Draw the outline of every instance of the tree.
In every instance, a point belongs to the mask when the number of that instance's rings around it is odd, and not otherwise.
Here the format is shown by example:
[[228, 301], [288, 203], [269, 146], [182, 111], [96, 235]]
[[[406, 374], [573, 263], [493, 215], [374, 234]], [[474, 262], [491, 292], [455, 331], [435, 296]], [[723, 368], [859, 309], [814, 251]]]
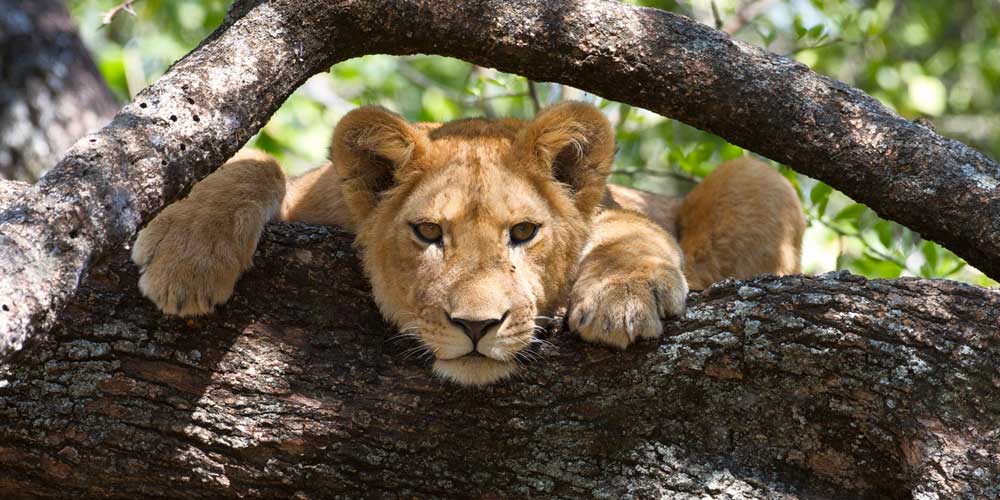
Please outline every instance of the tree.
[[482, 392], [454, 390], [384, 348], [379, 322], [343, 235], [301, 226], [274, 226], [259, 250], [257, 269], [241, 283], [233, 304], [217, 317], [192, 321], [162, 320], [138, 295], [123, 249], [139, 225], [233, 153], [298, 84], [337, 61], [364, 53], [438, 52], [544, 80], [564, 82], [683, 120], [817, 176], [879, 211], [934, 238], [997, 278], [998, 164], [973, 150], [895, 115], [861, 92], [679, 16], [607, 2], [370, 2], [337, 4], [257, 0], [237, 2], [220, 29], [120, 112], [109, 127], [80, 141], [41, 182], [0, 203], [0, 350], [10, 353], [31, 340], [0, 369], [4, 418], [0, 426], [0, 460], [18, 475], [0, 479], [0, 491], [59, 496], [71, 492], [118, 496], [357, 495], [389, 490], [428, 496], [470, 491], [552, 495], [673, 493], [793, 496], [995, 496], [1000, 470], [998, 443], [997, 298], [994, 292], [966, 285], [920, 280], [866, 281], [848, 274], [725, 282], [692, 299], [686, 318], [667, 326], [678, 335], [622, 355], [584, 346], [562, 335], [521, 381]]
[[98, 129], [113, 117], [119, 106], [102, 79], [75, 29], [73, 21], [61, 0], [40, 0], [29, 2], [2, 0], [0, 4], [0, 78], [5, 84], [0, 89], [0, 170], [0, 178], [34, 181], [48, 168], [54, 165], [69, 147], [87, 132]]

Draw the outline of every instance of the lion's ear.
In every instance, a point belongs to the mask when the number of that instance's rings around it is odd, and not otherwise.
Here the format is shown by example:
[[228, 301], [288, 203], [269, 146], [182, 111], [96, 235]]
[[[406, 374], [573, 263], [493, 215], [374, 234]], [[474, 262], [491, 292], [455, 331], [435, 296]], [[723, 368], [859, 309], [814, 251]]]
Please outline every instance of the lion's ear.
[[593, 106], [578, 102], [563, 102], [543, 110], [522, 131], [518, 139], [517, 150], [533, 155], [532, 160], [546, 168], [553, 178], [571, 188], [577, 208], [583, 213], [591, 214], [603, 198], [607, 177], [610, 172], [615, 150], [614, 132], [607, 118]]
[[407, 167], [427, 152], [427, 136], [400, 116], [379, 106], [365, 106], [353, 110], [345, 115], [336, 126], [331, 147], [331, 160], [342, 181], [342, 193], [353, 219], [358, 222], [364, 219], [377, 204], [379, 195], [398, 184]]

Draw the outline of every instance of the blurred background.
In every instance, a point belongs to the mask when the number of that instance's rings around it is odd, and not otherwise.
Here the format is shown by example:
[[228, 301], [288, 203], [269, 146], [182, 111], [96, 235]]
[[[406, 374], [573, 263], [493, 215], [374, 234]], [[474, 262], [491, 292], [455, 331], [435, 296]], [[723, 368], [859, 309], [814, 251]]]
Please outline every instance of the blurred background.
[[[800, 61], [815, 70], [864, 90], [908, 119], [921, 120], [944, 135], [966, 143], [995, 158], [1000, 158], [1000, 102], [994, 96], [1000, 82], [1000, 0], [925, 0], [918, 2], [894, 0], [631, 0], [633, 4], [669, 10], [724, 30], [736, 37]], [[292, 176], [323, 163], [333, 126], [344, 113], [361, 104], [380, 104], [412, 120], [441, 121], [470, 116], [532, 117], [538, 108], [563, 99], [583, 100], [599, 106], [615, 124], [619, 146], [612, 182], [669, 195], [682, 195], [721, 161], [749, 153], [717, 137], [657, 115], [558, 84], [536, 82], [452, 59], [433, 56], [398, 57], [371, 56], [344, 62], [309, 80], [281, 108], [250, 144], [275, 154]], [[945, 249], [896, 224], [888, 222], [824, 184], [773, 163], [797, 188], [809, 221], [803, 264], [807, 274], [844, 269], [869, 277], [917, 276], [954, 279], [987, 286], [998, 285]], [[68, 0], [66, 5], [99, 71], [120, 104], [130, 99], [194, 47], [221, 22], [230, 2], [221, 0], [137, 0], [123, 8], [118, 0]]]

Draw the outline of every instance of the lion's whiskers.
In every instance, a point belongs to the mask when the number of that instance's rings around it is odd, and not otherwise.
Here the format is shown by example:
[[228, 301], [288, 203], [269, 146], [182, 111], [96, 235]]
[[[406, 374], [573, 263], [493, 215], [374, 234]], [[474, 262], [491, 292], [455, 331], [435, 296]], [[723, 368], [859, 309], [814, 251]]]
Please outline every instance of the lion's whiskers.
[[523, 360], [526, 362], [530, 362], [539, 361], [542, 357], [536, 353], [529, 350], [522, 350], [515, 353], [513, 358]]
[[553, 343], [544, 339], [537, 337], [532, 337], [529, 344], [535, 345], [539, 345], [545, 347], [550, 347], [548, 348], [555, 347]]
[[412, 322], [405, 325], [398, 330], [398, 332], [389, 338], [389, 342], [400, 342], [409, 339], [420, 341], [419, 331], [420, 329], [418, 322]]
[[435, 357], [437, 350], [435, 347], [420, 341], [417, 345], [406, 350], [402, 354], [404, 359], [408, 359], [415, 358], [419, 360], [432, 359]]
[[420, 339], [418, 334], [412, 333], [401, 333], [392, 336], [388, 340], [389, 342], [394, 343], [402, 343], [406, 341], [411, 340], [419, 341]]

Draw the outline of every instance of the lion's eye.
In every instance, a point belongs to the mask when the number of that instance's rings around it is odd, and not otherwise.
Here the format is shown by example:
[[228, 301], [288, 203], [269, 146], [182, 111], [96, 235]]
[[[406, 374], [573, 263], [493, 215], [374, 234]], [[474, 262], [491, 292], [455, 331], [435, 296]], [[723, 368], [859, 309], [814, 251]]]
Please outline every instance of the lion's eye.
[[511, 244], [515, 245], [524, 243], [535, 237], [537, 233], [539, 225], [529, 222], [521, 222], [521, 223], [514, 225], [509, 232]]
[[426, 222], [424, 223], [413, 224], [413, 229], [415, 234], [421, 241], [432, 244], [440, 243], [443, 235], [443, 231], [440, 225]]

